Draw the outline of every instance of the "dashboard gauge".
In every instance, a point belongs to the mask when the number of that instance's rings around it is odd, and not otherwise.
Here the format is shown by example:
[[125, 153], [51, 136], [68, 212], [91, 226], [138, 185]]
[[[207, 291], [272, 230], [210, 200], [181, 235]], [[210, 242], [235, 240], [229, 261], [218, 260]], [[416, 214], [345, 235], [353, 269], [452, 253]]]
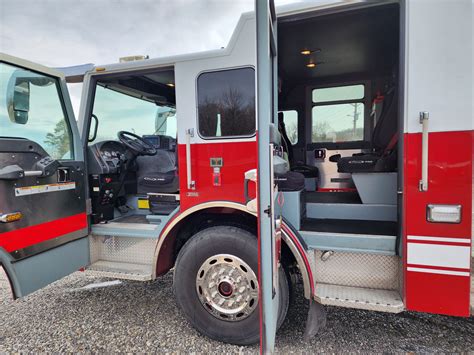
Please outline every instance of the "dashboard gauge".
[[117, 152], [113, 151], [112, 151], [111, 155], [114, 157], [117, 157], [118, 156]]
[[107, 151], [105, 151], [104, 154], [106, 158], [110, 158], [111, 157], [111, 153]]

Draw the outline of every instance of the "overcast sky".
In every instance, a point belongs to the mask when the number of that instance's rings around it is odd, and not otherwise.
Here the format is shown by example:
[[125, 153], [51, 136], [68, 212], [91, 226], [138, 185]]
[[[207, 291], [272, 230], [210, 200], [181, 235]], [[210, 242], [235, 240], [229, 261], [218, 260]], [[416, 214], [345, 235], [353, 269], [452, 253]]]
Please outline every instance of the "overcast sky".
[[[0, 51], [52, 67], [68, 66], [88, 63], [101, 64], [117, 62], [119, 57], [130, 55], [146, 55], [156, 57], [214, 49], [226, 46], [234, 28], [242, 12], [253, 10], [254, 0], [0, 0]], [[76, 111], [80, 100], [80, 88], [76, 85], [71, 87], [71, 97]], [[292, 3], [299, 0], [276, 0], [277, 5]]]

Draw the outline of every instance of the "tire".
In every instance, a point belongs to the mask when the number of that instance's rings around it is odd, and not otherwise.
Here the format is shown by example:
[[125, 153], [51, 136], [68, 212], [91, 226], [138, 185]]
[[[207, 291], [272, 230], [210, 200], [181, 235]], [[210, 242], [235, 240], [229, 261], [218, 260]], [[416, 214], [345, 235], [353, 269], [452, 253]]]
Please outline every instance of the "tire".
[[[238, 345], [249, 345], [259, 342], [259, 332], [258, 282], [255, 275], [258, 275], [258, 245], [257, 238], [252, 234], [240, 228], [228, 226], [217, 226], [202, 230], [189, 239], [180, 251], [176, 263], [174, 274], [173, 287], [176, 300], [188, 321], [202, 334], [215, 340]], [[289, 302], [289, 283], [283, 268], [279, 269], [279, 287], [280, 301], [277, 327], [279, 328], [285, 319]], [[219, 301], [224, 300], [224, 307], [237, 298], [241, 289], [245, 290], [242, 299], [249, 299], [249, 302], [241, 302], [243, 309], [240, 313], [231, 307], [219, 308]], [[241, 303], [235, 301], [235, 308]], [[212, 298], [211, 295], [217, 294], [217, 298]], [[223, 308], [225, 313], [220, 313]], [[252, 270], [246, 270], [248, 266]], [[256, 288], [252, 287], [256, 282]]]

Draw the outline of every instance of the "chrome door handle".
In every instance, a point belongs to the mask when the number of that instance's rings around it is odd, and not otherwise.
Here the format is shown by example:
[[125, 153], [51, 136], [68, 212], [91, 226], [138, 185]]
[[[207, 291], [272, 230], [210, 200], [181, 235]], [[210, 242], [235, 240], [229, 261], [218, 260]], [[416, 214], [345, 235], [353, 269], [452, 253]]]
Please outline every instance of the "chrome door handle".
[[194, 129], [190, 128], [192, 129], [186, 129], [185, 134], [186, 132], [186, 162], [187, 188], [190, 190], [195, 190], [195, 181], [192, 180], [191, 161], [191, 139], [194, 135]]
[[428, 191], [428, 153], [429, 143], [428, 138], [429, 140], [428, 130], [429, 112], [423, 111], [425, 112], [420, 112], [420, 116], [419, 121], [422, 126], [422, 156], [421, 165], [422, 163], [421, 179], [419, 182], [419, 191], [424, 192]]

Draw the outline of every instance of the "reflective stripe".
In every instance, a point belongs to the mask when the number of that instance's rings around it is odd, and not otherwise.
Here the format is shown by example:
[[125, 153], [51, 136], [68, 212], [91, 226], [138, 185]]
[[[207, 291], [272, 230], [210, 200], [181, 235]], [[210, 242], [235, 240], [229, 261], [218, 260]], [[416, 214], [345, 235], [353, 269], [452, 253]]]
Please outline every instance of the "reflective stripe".
[[407, 254], [407, 263], [410, 264], [434, 266], [454, 268], [469, 269], [470, 267], [470, 246], [464, 246], [442, 245], [430, 244], [408, 243]]

